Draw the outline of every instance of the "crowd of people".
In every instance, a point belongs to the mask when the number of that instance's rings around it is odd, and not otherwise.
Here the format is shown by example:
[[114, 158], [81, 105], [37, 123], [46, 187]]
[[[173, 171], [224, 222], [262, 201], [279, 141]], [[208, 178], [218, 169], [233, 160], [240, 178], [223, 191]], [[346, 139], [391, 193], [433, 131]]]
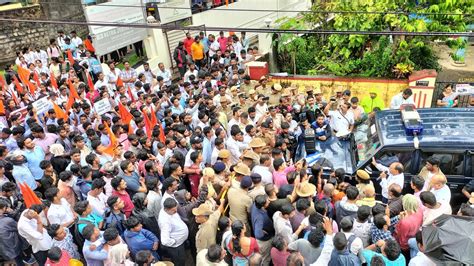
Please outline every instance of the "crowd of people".
[[[264, 76], [254, 82], [245, 71], [245, 62], [255, 55], [244, 36], [189, 36], [175, 49], [174, 56], [179, 72], [177, 79], [161, 62], [155, 73], [147, 63], [139, 73], [126, 61], [120, 70], [114, 62], [107, 62], [108, 70], [95, 58], [92, 43], [85, 44], [72, 32], [71, 36], [59, 35], [44, 52], [40, 47], [19, 52], [16, 64], [8, 65], [1, 87], [0, 115], [3, 119], [0, 140], [0, 262], [4, 265], [68, 265], [81, 262], [85, 265], [291, 265], [414, 265], [436, 265], [424, 252], [422, 230], [443, 214], [452, 214], [450, 190], [437, 158], [429, 158], [418, 176], [405, 181], [403, 165], [397, 161], [385, 166], [374, 158], [373, 167], [382, 171], [379, 180], [372, 179], [366, 171], [360, 170], [352, 177], [342, 169], [332, 169], [327, 176], [319, 163], [309, 166], [299, 150], [309, 129], [313, 131], [317, 143], [337, 138], [341, 141], [372, 113], [385, 107], [375, 92], [361, 102], [348, 90], [340, 92], [326, 102], [320, 89], [308, 87], [303, 94], [294, 86], [285, 88]], [[460, 207], [459, 215], [474, 216], [474, 181], [463, 190], [467, 202]], [[410, 101], [411, 92], [408, 88], [393, 98], [391, 108]], [[105, 100], [111, 106], [100, 115], [97, 106]], [[376, 193], [373, 182], [380, 182], [381, 198]], [[47, 107], [35, 104], [45, 98]], [[408, 180], [411, 193], [405, 193]]]

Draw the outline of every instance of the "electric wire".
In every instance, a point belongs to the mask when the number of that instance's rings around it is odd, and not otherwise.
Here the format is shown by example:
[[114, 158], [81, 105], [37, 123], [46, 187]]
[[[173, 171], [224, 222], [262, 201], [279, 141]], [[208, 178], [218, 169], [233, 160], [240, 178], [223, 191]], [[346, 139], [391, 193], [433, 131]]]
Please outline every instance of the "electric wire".
[[[304, 13], [337, 14], [384, 14], [417, 15], [425, 15], [460, 16], [470, 16], [474, 15], [473, 13], [445, 13], [423, 12], [392, 11], [356, 11], [334, 10], [285, 10], [263, 9], [253, 9], [231, 8], [213, 8], [204, 11], [222, 11], [227, 12], [231, 11], [242, 12], [267, 12]], [[61, 5], [65, 5], [69, 6], [72, 5], [76, 6], [95, 7], [119, 7], [142, 8], [146, 8], [148, 5], [136, 5], [114, 4], [110, 4], [106, 3], [95, 5], [88, 5], [80, 3], [66, 3], [62, 2], [46, 1], [41, 1], [40, 4]], [[192, 10], [192, 8], [185, 7], [181, 7], [163, 6], [158, 5], [157, 8], [162, 9]]]
[[167, 31], [175, 30], [190, 31], [203, 30], [216, 32], [223, 31], [242, 31], [256, 33], [269, 33], [286, 34], [329, 35], [333, 34], [340, 35], [367, 35], [372, 36], [376, 35], [411, 36], [427, 36], [436, 37], [451, 36], [474, 37], [474, 32], [417, 32], [395, 31], [358, 31], [354, 30], [346, 31], [315, 29], [277, 29], [268, 27], [258, 28], [246, 28], [226, 27], [204, 26], [191, 26], [169, 25], [163, 25], [155, 23], [119, 23], [113, 22], [91, 21], [87, 22], [83, 21], [66, 21], [54, 20], [26, 19], [0, 18], [0, 22], [7, 23], [17, 22], [22, 23], [33, 23], [63, 25], [72, 25], [95, 26], [114, 27], [137, 28], [142, 28], [161, 29]]

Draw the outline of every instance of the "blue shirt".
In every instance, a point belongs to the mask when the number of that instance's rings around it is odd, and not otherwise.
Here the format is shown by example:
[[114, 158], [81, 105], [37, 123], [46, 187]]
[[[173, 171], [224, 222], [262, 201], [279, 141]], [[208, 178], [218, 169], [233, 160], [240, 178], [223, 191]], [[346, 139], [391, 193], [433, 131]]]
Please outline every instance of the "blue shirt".
[[268, 215], [267, 211], [263, 209], [258, 209], [255, 204], [252, 204], [251, 211], [251, 218], [252, 226], [254, 233], [255, 237], [257, 240], [266, 241], [270, 239], [274, 236], [275, 233], [272, 221]]
[[33, 150], [25, 149], [24, 151], [24, 155], [27, 160], [27, 164], [30, 171], [36, 180], [40, 180], [43, 176], [43, 171], [39, 166], [41, 162], [45, 159], [45, 154], [41, 147], [37, 146], [35, 146]]
[[[103, 221], [103, 218], [102, 217], [92, 213], [85, 217], [79, 217], [79, 221], [80, 220], [88, 221], [95, 225], [95, 227], [99, 228], [99, 224]], [[82, 234], [83, 229], [88, 225], [84, 223], [85, 224], [78, 224], [77, 227], [80, 233]]]
[[[86, 261], [86, 265], [91, 266], [102, 266], [104, 265], [104, 261], [108, 258], [108, 252], [104, 250], [103, 249], [103, 245], [105, 241], [101, 235], [100, 239], [95, 242], [90, 242], [89, 240], [85, 240], [83, 248], [83, 254]], [[96, 243], [98, 242], [102, 243], [101, 245], [97, 246], [95, 250], [93, 251], [90, 250], [90, 246]]]
[[120, 176], [126, 181], [127, 185], [127, 189], [128, 189], [134, 192], [137, 192], [140, 187], [140, 183], [139, 180], [140, 178], [136, 172], [135, 171], [129, 176], [124, 174]]
[[406, 265], [405, 258], [401, 253], [395, 261], [391, 261], [383, 255], [374, 251], [365, 249], [366, 250], [362, 250], [362, 256], [364, 257], [368, 264], [366, 265], [370, 266], [372, 264], [370, 264], [372, 257], [377, 256], [378, 256], [382, 257], [383, 261], [384, 261], [386, 266], [404, 266]]
[[202, 153], [204, 165], [205, 164], [211, 165], [212, 150], [213, 150], [211, 141], [206, 137], [203, 139], [202, 148]]
[[15, 150], [18, 149], [17, 140], [12, 137], [10, 137], [5, 141], [5, 145], [8, 151], [10, 152]]

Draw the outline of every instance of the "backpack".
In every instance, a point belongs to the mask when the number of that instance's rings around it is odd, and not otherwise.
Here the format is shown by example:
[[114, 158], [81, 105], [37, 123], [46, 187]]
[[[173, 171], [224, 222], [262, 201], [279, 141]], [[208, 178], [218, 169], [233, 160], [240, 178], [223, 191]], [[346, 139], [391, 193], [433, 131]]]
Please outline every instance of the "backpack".
[[73, 239], [76, 244], [78, 248], [79, 253], [82, 254], [82, 250], [85, 240], [83, 236], [79, 231], [78, 225], [83, 224], [84, 224], [87, 226], [93, 223], [89, 222], [91, 221], [83, 220], [78, 220], [75, 224], [74, 226], [74, 230]]

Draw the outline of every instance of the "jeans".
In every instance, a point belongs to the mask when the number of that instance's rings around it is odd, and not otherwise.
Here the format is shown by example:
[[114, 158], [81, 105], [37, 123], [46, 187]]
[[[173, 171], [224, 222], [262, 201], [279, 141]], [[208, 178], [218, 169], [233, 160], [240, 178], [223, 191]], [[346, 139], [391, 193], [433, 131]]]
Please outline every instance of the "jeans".
[[417, 243], [415, 238], [410, 238], [408, 241], [408, 245], [410, 249], [410, 254], [411, 258], [415, 257], [417, 254], [419, 250], [418, 247]]

